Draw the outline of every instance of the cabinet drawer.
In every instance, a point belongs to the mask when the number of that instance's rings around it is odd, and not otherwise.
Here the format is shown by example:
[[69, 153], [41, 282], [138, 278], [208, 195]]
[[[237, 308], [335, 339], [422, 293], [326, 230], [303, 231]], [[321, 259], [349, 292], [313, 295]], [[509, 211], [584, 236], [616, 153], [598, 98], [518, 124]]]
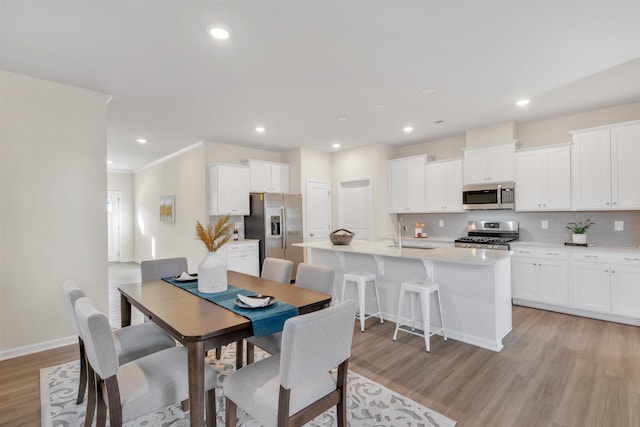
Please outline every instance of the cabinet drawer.
[[532, 257], [550, 259], [568, 259], [568, 253], [565, 249], [561, 248], [551, 248], [529, 247], [517, 247], [511, 250], [514, 257]]
[[601, 252], [579, 252], [573, 254], [573, 258], [577, 261], [582, 261], [603, 263], [610, 264], [620, 264], [625, 265], [640, 266], [640, 253], [623, 253]]

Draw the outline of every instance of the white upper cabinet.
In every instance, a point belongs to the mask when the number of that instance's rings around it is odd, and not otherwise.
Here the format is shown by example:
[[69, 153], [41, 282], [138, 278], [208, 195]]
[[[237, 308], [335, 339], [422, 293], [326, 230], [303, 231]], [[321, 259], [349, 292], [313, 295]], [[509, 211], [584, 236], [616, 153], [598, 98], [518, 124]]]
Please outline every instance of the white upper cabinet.
[[428, 155], [420, 155], [411, 157], [389, 160], [390, 198], [390, 209], [391, 213], [399, 213], [426, 212], [426, 164], [428, 159]]
[[250, 211], [249, 198], [249, 181], [250, 179], [249, 168], [241, 166], [218, 164], [209, 165], [209, 215], [249, 215]]
[[640, 192], [637, 187], [640, 177], [640, 121], [633, 121], [607, 126], [570, 132], [573, 136], [573, 145], [571, 151], [572, 179], [572, 208], [577, 210], [594, 209], [640, 209]]
[[561, 210], [570, 210], [571, 202], [570, 145], [555, 147], [519, 151], [515, 154], [516, 162], [516, 210], [520, 211]]
[[427, 188], [426, 192], [428, 212], [462, 212], [462, 160], [454, 160], [450, 161], [441, 161], [427, 164], [426, 169], [426, 182]]
[[250, 188], [252, 192], [285, 193], [289, 193], [289, 164], [270, 162], [254, 160], [248, 160], [250, 172]]
[[484, 147], [472, 148], [464, 148], [464, 184], [479, 184], [497, 182], [514, 181], [514, 154], [517, 141], [513, 140], [506, 143]]

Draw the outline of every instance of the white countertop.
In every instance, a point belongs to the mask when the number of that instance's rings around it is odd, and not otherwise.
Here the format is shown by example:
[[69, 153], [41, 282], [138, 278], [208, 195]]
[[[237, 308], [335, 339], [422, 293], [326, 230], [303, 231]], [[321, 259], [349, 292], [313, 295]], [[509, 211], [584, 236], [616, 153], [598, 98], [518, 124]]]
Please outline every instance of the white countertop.
[[320, 241], [305, 243], [298, 243], [293, 245], [305, 248], [328, 250], [339, 252], [366, 254], [376, 256], [395, 257], [437, 261], [473, 265], [491, 265], [500, 260], [510, 258], [511, 254], [509, 251], [505, 251], [482, 249], [472, 249], [448, 247], [439, 247], [431, 249], [425, 249], [407, 248], [399, 249], [391, 245], [387, 242], [370, 242], [353, 240], [350, 245], [333, 245], [328, 241]]

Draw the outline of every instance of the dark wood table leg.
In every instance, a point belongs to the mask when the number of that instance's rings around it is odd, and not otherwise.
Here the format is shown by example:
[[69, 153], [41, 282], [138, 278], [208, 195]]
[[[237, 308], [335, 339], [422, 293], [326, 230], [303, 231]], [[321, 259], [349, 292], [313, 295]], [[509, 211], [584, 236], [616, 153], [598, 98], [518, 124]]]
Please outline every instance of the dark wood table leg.
[[205, 354], [203, 341], [187, 342], [188, 360], [189, 403], [190, 411], [190, 427], [204, 427], [204, 363], [204, 358]]
[[120, 296], [121, 322], [121, 327], [131, 326], [131, 312], [132, 310], [131, 305], [127, 298], [122, 294]]
[[240, 340], [236, 342], [236, 368], [237, 370], [243, 367], [243, 350], [244, 340]]

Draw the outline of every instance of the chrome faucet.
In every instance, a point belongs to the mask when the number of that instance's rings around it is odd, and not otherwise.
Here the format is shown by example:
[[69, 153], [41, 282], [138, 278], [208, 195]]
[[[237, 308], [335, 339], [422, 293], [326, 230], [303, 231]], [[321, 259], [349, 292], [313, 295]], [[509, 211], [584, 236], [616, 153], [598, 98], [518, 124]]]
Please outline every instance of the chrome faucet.
[[398, 242], [397, 247], [402, 250], [402, 231], [407, 231], [406, 223], [404, 218], [403, 217], [398, 220]]

